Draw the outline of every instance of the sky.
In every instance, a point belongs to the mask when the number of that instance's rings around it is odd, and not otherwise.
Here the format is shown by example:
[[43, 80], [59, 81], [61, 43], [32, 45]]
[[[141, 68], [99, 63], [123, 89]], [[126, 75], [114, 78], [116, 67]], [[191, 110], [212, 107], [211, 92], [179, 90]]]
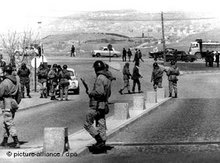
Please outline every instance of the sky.
[[115, 10], [128, 9], [132, 9], [147, 12], [154, 12], [158, 13], [162, 11], [164, 12], [171, 11], [183, 11], [190, 12], [188, 11], [201, 12], [205, 12], [211, 15], [220, 16], [220, 8], [219, 10], [220, 2], [217, 0], [157, 0], [2, 0], [1, 4], [0, 13], [0, 19], [2, 22], [0, 27], [0, 31], [15, 30], [21, 30], [25, 28], [34, 28], [38, 26], [38, 21], [42, 21], [42, 18], [51, 18], [64, 16], [73, 14], [75, 12], [84, 11]]

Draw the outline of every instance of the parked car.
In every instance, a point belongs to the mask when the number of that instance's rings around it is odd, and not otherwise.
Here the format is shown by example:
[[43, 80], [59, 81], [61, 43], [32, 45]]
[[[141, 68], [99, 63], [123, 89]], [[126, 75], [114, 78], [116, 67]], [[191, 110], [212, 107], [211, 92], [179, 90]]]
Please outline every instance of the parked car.
[[[68, 94], [79, 94], [80, 92], [79, 82], [76, 74], [75, 70], [71, 68], [67, 68], [68, 72], [69, 71], [71, 79], [70, 78], [69, 83]], [[57, 86], [56, 93], [57, 94], [59, 94], [59, 86]]]
[[93, 57], [110, 57], [108, 56], [113, 57], [120, 57], [121, 56], [121, 52], [120, 51], [116, 51], [113, 47], [112, 50], [108, 51], [110, 50], [106, 47], [102, 47], [98, 50], [93, 50], [91, 53]]

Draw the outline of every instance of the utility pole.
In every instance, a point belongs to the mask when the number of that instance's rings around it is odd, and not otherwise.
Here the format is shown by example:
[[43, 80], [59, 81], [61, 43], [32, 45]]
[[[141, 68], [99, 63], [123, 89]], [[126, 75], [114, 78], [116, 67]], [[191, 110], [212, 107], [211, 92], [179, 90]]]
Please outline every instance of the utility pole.
[[165, 42], [164, 29], [164, 23], [163, 12], [161, 12], [161, 16], [162, 30], [162, 37], [163, 49], [164, 63], [165, 65], [166, 60], [166, 56], [165, 51], [166, 47]]

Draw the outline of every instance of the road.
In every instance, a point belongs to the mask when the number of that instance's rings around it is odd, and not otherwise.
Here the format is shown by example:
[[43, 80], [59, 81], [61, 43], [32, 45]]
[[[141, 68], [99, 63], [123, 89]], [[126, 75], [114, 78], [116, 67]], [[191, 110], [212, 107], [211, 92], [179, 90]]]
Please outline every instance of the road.
[[[51, 104], [47, 104], [47, 105], [17, 112], [15, 120], [16, 125], [18, 132], [19, 139], [23, 143], [22, 147], [35, 147], [43, 145], [43, 132], [45, 127], [68, 127], [69, 135], [81, 129], [85, 120], [85, 116], [88, 106], [88, 97], [82, 84], [80, 82], [80, 95], [71, 95], [71, 100], [66, 102], [67, 101], [57, 101]], [[64, 58], [58, 58], [52, 59], [48, 59], [50, 64], [56, 63], [61, 65], [66, 64], [70, 67], [75, 69], [77, 73], [78, 77], [83, 77], [87, 82], [90, 88], [92, 88], [95, 78], [95, 74], [92, 65], [95, 59], [86, 59]], [[112, 70], [113, 75], [118, 79], [112, 83], [112, 95], [110, 99], [110, 112], [109, 117], [113, 111], [113, 104], [118, 101], [127, 101], [132, 100], [132, 95], [120, 95], [118, 92], [120, 88], [123, 84], [122, 78], [122, 74], [120, 71]], [[148, 89], [146, 88], [149, 84], [149, 88], [153, 87], [149, 82], [150, 78], [149, 77], [150, 73], [144, 76], [146, 79], [142, 80], [143, 90]], [[148, 65], [142, 67], [142, 71], [146, 68], [152, 68]], [[145, 85], [145, 81], [148, 77], [148, 84]], [[0, 128], [2, 128], [2, 123], [0, 123]], [[2, 135], [2, 130], [0, 130], [0, 135]], [[103, 59], [107, 60], [108, 58]]]
[[179, 99], [173, 99], [164, 104], [150, 114], [144, 117], [124, 130], [108, 141], [109, 144], [115, 144], [115, 148], [108, 152], [108, 154], [94, 155], [89, 154], [70, 161], [75, 162], [151, 162], [220, 162], [220, 108], [219, 110], [220, 102], [219, 98], [220, 96], [220, 74], [214, 74], [210, 75], [206, 74], [196, 75], [197, 76], [187, 75], [183, 76], [179, 83]]

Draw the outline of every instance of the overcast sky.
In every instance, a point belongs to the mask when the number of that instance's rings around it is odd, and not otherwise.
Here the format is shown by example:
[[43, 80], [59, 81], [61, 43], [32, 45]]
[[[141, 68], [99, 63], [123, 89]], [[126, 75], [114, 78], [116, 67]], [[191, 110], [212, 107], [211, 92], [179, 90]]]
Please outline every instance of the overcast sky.
[[88, 11], [109, 10], [132, 9], [148, 12], [175, 11], [183, 11], [206, 12], [214, 14], [220, 17], [220, 3], [216, 0], [154, 0], [2, 0], [1, 3], [0, 15], [0, 19], [2, 22], [0, 27], [0, 31], [10, 29], [11, 27], [20, 29], [29, 24], [37, 23], [40, 18], [38, 17], [53, 17], [69, 15], [75, 12], [82, 11]]

